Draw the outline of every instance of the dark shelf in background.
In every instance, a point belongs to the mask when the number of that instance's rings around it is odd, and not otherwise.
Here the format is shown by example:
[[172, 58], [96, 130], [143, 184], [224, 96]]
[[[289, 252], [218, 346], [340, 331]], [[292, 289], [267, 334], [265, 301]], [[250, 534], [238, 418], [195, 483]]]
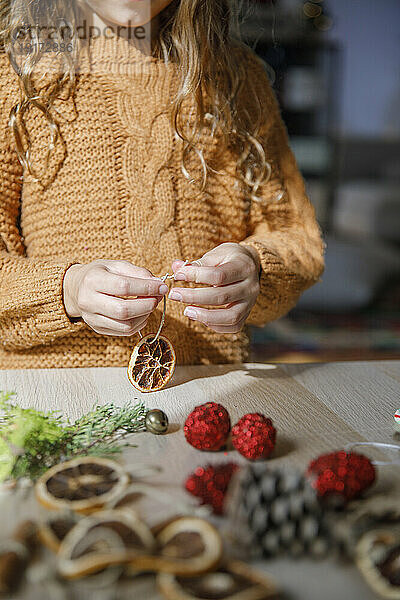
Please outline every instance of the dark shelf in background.
[[340, 47], [334, 43], [326, 41], [320, 36], [304, 37], [300, 36], [295, 39], [286, 39], [277, 44], [264, 37], [254, 45], [254, 50], [266, 62], [268, 72], [280, 105], [282, 117], [287, 127], [291, 145], [308, 188], [310, 198], [315, 206], [317, 217], [325, 234], [330, 231], [331, 224], [331, 214], [334, 203], [339, 171], [339, 162], [337, 137], [339, 114], [340, 63], [341, 59]]

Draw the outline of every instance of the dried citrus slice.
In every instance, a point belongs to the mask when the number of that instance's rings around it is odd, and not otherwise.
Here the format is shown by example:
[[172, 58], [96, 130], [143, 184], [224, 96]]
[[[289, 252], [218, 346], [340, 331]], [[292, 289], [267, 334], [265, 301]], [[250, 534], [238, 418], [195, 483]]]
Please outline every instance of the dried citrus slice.
[[65, 537], [77, 523], [79, 518], [75, 513], [70, 512], [62, 515], [58, 514], [53, 515], [40, 525], [38, 529], [38, 535], [41, 542], [48, 548], [57, 554], [61, 543]]
[[54, 509], [70, 509], [79, 513], [88, 514], [102, 508], [106, 503], [110, 502], [122, 492], [129, 483], [129, 476], [119, 464], [112, 460], [94, 457], [82, 457], [61, 463], [46, 471], [38, 480], [35, 486], [36, 497], [41, 504], [47, 508]]
[[397, 524], [397, 527], [386, 529], [377, 529], [370, 530], [362, 535], [356, 546], [355, 561], [365, 580], [372, 590], [380, 597], [395, 600], [400, 598], [400, 588], [399, 584], [400, 578], [399, 571], [400, 559], [400, 529]]
[[195, 575], [206, 572], [216, 567], [221, 558], [223, 549], [221, 537], [216, 528], [203, 519], [196, 517], [184, 516], [167, 523], [156, 535], [157, 548], [153, 555], [145, 555], [137, 556], [130, 564], [133, 569], [144, 571], [154, 571], [170, 573], [183, 576]]
[[140, 340], [133, 350], [128, 367], [128, 377], [133, 386], [142, 392], [149, 392], [156, 391], [162, 388], [169, 382], [173, 375], [176, 363], [176, 355], [172, 344], [166, 336], [159, 335], [155, 342], [155, 334], [148, 334], [140, 339]]
[[65, 537], [60, 546], [58, 554], [58, 569], [60, 574], [67, 579], [74, 579], [87, 576], [114, 565], [121, 565], [129, 563], [142, 554], [152, 555], [155, 545], [155, 539], [147, 525], [128, 509], [101, 511], [95, 514], [81, 519]]
[[157, 584], [164, 597], [170, 600], [240, 600], [266, 600], [277, 596], [277, 586], [265, 574], [257, 571], [241, 561], [229, 561], [218, 570], [195, 577], [178, 577], [172, 574], [160, 573], [157, 577]]

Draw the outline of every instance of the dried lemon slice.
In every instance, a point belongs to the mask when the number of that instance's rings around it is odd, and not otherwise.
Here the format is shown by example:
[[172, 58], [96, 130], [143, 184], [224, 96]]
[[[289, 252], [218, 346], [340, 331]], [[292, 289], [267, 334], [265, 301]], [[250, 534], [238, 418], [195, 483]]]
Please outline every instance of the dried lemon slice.
[[58, 554], [58, 569], [60, 574], [67, 579], [75, 579], [96, 573], [110, 566], [127, 564], [142, 554], [151, 555], [155, 546], [155, 539], [147, 525], [136, 516], [132, 511], [125, 509], [106, 510], [84, 518], [67, 534], [60, 546]]
[[128, 367], [128, 377], [133, 386], [142, 392], [149, 392], [156, 391], [162, 388], [169, 382], [173, 375], [176, 363], [176, 355], [172, 344], [167, 337], [159, 334], [156, 340], [156, 335], [151, 333], [143, 337], [136, 345], [133, 350]]
[[240, 600], [266, 600], [273, 597], [277, 598], [277, 588], [274, 582], [266, 575], [257, 571], [241, 561], [229, 561], [218, 570], [195, 577], [178, 577], [172, 574], [160, 573], [157, 577], [157, 584], [164, 597], [170, 600]]
[[119, 464], [112, 460], [94, 457], [82, 457], [61, 463], [46, 471], [38, 480], [35, 486], [35, 493], [38, 500], [45, 508], [56, 509], [70, 509], [79, 513], [88, 514], [100, 509], [106, 504], [121, 494], [129, 482], [129, 476]]

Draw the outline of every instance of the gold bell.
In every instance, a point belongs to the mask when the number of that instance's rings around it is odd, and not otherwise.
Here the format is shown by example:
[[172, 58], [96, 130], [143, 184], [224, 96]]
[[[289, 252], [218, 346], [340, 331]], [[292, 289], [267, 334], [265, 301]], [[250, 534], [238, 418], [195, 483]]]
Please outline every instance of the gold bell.
[[162, 410], [158, 409], [153, 409], [146, 412], [145, 425], [147, 431], [153, 434], [158, 435], [165, 433], [168, 429], [168, 418], [166, 414]]

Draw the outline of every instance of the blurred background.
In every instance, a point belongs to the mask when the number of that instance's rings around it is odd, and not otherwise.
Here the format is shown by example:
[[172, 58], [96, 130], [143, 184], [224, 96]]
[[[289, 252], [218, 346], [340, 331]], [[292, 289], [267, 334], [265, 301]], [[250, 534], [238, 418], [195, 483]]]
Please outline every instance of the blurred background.
[[297, 306], [287, 316], [261, 328], [251, 328], [251, 360], [279, 362], [386, 359], [400, 358], [400, 0], [253, 0], [242, 21], [242, 37], [264, 60], [278, 98], [296, 158], [327, 243], [325, 272], [322, 281], [305, 292]]

